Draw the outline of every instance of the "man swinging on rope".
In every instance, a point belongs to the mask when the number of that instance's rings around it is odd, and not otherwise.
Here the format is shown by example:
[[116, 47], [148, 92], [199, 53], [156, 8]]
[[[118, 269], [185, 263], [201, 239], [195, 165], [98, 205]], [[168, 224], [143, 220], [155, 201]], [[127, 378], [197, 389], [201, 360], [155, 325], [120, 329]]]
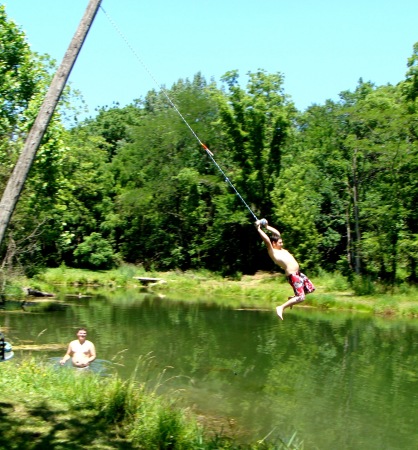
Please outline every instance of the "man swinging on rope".
[[[283, 320], [283, 313], [285, 308], [290, 307], [305, 300], [305, 294], [314, 292], [315, 288], [311, 281], [304, 274], [300, 272], [298, 263], [292, 254], [283, 248], [283, 242], [279, 231], [269, 225], [266, 219], [256, 220], [255, 225], [257, 230], [267, 247], [268, 253], [271, 259], [284, 270], [288, 280], [294, 291], [294, 296], [289, 298], [287, 302], [284, 303], [276, 308], [277, 313], [281, 320]], [[262, 225], [273, 234], [270, 238], [261, 228]]]

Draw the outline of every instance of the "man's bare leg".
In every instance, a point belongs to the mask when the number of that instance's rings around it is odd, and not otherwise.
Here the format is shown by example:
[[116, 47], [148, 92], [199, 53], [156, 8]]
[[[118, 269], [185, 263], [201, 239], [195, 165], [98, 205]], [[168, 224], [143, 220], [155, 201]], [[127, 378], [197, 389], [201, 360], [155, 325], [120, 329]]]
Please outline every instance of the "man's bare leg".
[[279, 319], [283, 320], [283, 311], [284, 307], [282, 306], [277, 306], [276, 309], [277, 315], [281, 318]]
[[285, 308], [289, 307], [293, 307], [292, 306], [301, 301], [296, 297], [291, 297], [288, 301], [281, 305], [277, 307], [276, 308], [277, 315], [279, 316], [281, 320], [285, 320], [283, 318], [283, 313]]

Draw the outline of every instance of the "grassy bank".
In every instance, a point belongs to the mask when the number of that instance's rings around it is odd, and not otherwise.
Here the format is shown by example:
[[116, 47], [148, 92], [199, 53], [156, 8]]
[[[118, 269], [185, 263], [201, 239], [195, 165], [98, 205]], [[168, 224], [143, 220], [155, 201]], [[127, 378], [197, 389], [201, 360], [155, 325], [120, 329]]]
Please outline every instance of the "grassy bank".
[[2, 395], [0, 406], [0, 448], [25, 450], [38, 449], [143, 449], [147, 450], [160, 449], [184, 450], [227, 449], [303, 449], [303, 444], [294, 438], [289, 442], [284, 442], [277, 436], [274, 442], [261, 441], [251, 444], [239, 443], [239, 437], [228, 436], [223, 433], [204, 426], [187, 409], [176, 408], [174, 392], [170, 400], [158, 396], [144, 385], [137, 384], [132, 381], [122, 382], [118, 377], [104, 377], [94, 373], [78, 372], [70, 368], [56, 368], [33, 359], [18, 361], [13, 359], [1, 364], [0, 388]]
[[[270, 309], [284, 301], [293, 292], [282, 273], [258, 273], [252, 276], [243, 276], [238, 279], [227, 279], [207, 271], [193, 272], [149, 272], [134, 266], [124, 266], [111, 271], [93, 272], [63, 267], [48, 270], [32, 279], [14, 279], [6, 284], [5, 293], [11, 295], [22, 295], [22, 286], [29, 286], [36, 289], [55, 292], [72, 289], [76, 292], [103, 289], [109, 290], [122, 288], [131, 289], [140, 289], [142, 285], [133, 277], [150, 277], [162, 279], [163, 283], [157, 283], [147, 287], [150, 291], [173, 298], [195, 301], [200, 299], [232, 307], [264, 308]], [[323, 309], [334, 309], [358, 311], [387, 316], [418, 317], [418, 288], [406, 284], [388, 289], [378, 284], [374, 284], [367, 280], [358, 279], [351, 283], [339, 274], [322, 274], [312, 279], [316, 287], [316, 293], [307, 296], [303, 305]]]

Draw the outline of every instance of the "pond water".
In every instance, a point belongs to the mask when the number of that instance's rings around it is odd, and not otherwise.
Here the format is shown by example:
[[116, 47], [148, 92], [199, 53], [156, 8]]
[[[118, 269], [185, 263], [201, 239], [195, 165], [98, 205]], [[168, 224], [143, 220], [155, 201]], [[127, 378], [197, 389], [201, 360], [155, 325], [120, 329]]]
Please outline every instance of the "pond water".
[[0, 328], [14, 347], [16, 360], [29, 353], [45, 356], [53, 365], [64, 355], [66, 344], [75, 337], [76, 326], [88, 327], [88, 338], [96, 344], [99, 361], [94, 363], [96, 368], [106, 366], [109, 375], [115, 371], [124, 378], [134, 377], [140, 381], [146, 380], [162, 393], [176, 393], [181, 402], [230, 432], [250, 441], [260, 440], [269, 434], [269, 440], [288, 439], [296, 432], [307, 449], [333, 450], [338, 449], [416, 449], [418, 441], [418, 321], [376, 318], [360, 313], [328, 313], [302, 307], [287, 310], [284, 322], [280, 321], [274, 311], [224, 308], [201, 300], [194, 302], [169, 299], [135, 291], [123, 291], [109, 295], [95, 295], [83, 298], [69, 297], [59, 304], [26, 305], [25, 311], [13, 311], [11, 305], [0, 311]]

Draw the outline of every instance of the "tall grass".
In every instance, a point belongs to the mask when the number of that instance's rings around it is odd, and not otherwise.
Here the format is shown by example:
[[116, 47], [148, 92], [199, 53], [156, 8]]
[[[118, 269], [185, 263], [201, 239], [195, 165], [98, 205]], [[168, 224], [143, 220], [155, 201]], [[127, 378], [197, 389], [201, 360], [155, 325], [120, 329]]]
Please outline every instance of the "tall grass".
[[[212, 433], [200, 424], [190, 410], [178, 407], [173, 399], [156, 395], [155, 385], [150, 391], [145, 384], [139, 384], [131, 380], [123, 381], [116, 376], [106, 377], [90, 372], [78, 372], [72, 369], [57, 367], [32, 358], [21, 361], [13, 360], [1, 364], [0, 390], [2, 394], [2, 419], [0, 441], [0, 448], [78, 448], [101, 449], [118, 448], [190, 450], [223, 449], [302, 449], [304, 445], [293, 436], [287, 443], [279, 439], [275, 442], [269, 441], [268, 437], [251, 444], [240, 442], [233, 438], [218, 432]], [[14, 447], [7, 447], [8, 443], [13, 442]]]

